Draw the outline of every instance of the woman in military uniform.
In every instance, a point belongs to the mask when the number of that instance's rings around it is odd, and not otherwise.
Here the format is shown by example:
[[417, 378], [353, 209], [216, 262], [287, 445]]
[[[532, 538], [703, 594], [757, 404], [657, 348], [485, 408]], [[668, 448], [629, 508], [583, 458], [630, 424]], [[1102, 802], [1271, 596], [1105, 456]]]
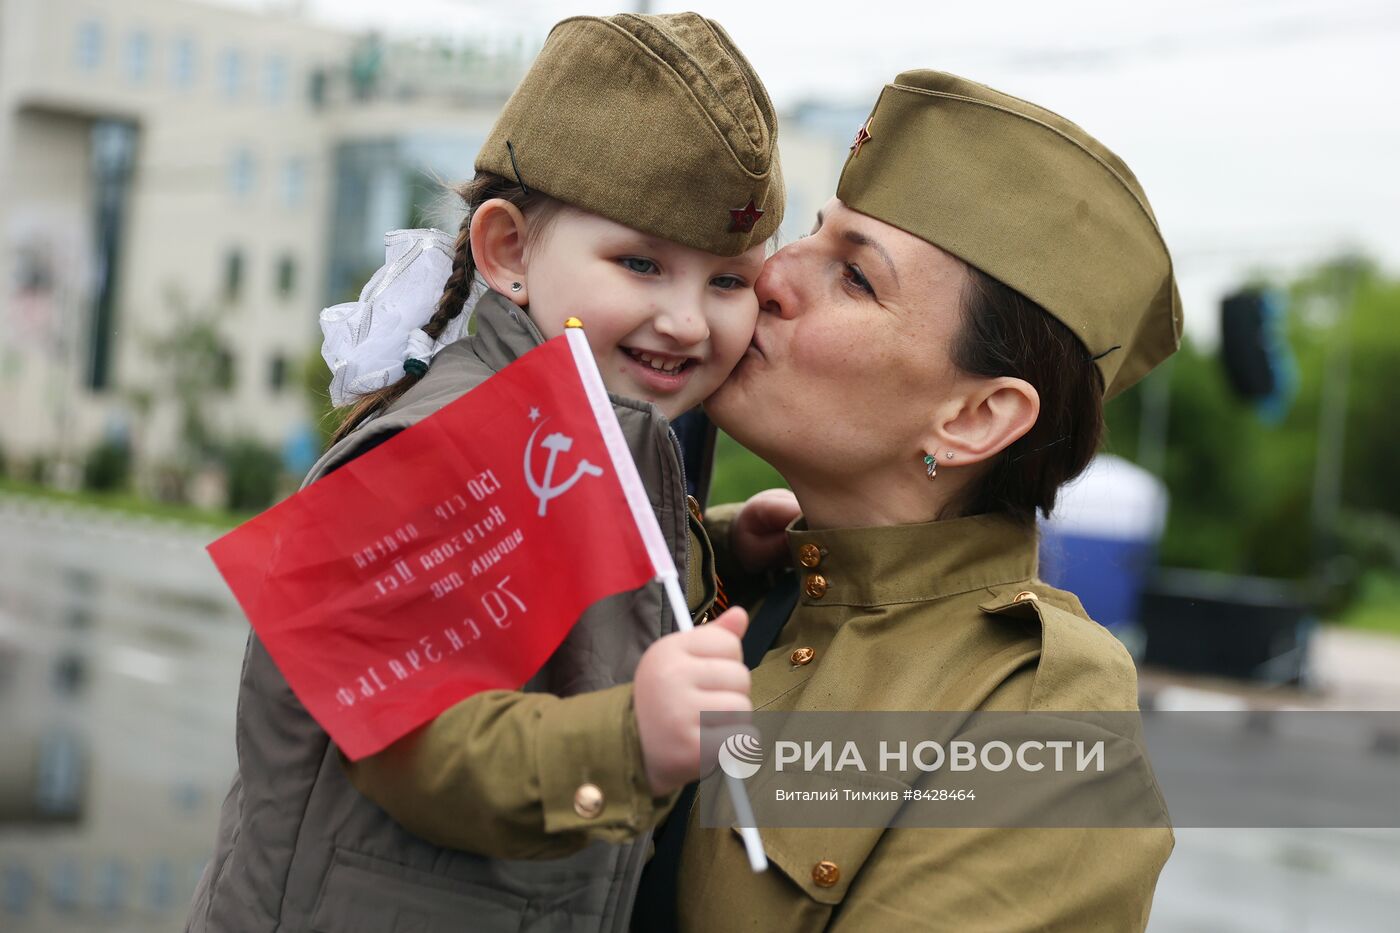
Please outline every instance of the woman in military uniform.
[[[787, 535], [799, 592], [775, 635], [764, 632], [762, 611], [751, 625], [745, 651], [763, 659], [752, 673], [753, 708], [765, 711], [940, 710], [963, 711], [1136, 710], [1133, 661], [1113, 636], [1087, 618], [1077, 599], [1038, 580], [1035, 517], [1053, 509], [1058, 488], [1084, 470], [1101, 440], [1103, 401], [1135, 382], [1178, 347], [1181, 317], [1171, 260], [1143, 191], [1125, 164], [1080, 127], [1042, 108], [952, 75], [915, 70], [887, 85], [852, 147], [835, 197], [823, 207], [811, 234], [771, 257], [757, 286], [761, 311], [751, 352], [706, 408], [718, 424], [777, 468], [795, 491], [804, 516]], [[645, 876], [633, 930], [768, 930], [1127, 931], [1145, 929], [1155, 881], [1173, 843], [1164, 818], [1157, 828], [762, 829], [773, 871], [751, 873], [736, 832], [705, 828], [680, 806], [658, 837], [658, 856]], [[1160, 805], [1148, 773], [1147, 801]]]
[[[886, 86], [852, 147], [837, 190], [809, 235], [771, 257], [757, 285], [761, 311], [750, 353], [706, 408], [721, 426], [780, 470], [804, 512], [786, 535], [797, 583], [790, 613], [773, 592], [745, 637], [755, 711], [1135, 711], [1135, 666], [1118, 641], [1086, 616], [1076, 597], [1038, 579], [1035, 515], [1051, 512], [1059, 488], [1084, 470], [1102, 438], [1104, 401], [1131, 385], [1177, 348], [1182, 318], [1169, 255], [1140, 184], [1122, 161], [1078, 126], [1042, 108], [946, 73], [914, 70]], [[657, 852], [642, 880], [632, 930], [759, 931], [1132, 931], [1145, 929], [1155, 882], [1173, 844], [1167, 825], [1127, 828], [761, 829], [771, 870], [752, 873], [737, 831], [703, 828], [685, 796], [657, 837]], [[432, 766], [403, 761], [396, 768], [354, 775], [358, 788], [381, 801], [432, 776]], [[439, 840], [471, 848], [473, 830], [443, 826]], [[1142, 792], [1159, 805], [1149, 775]], [[519, 825], [517, 835], [548, 836]]]

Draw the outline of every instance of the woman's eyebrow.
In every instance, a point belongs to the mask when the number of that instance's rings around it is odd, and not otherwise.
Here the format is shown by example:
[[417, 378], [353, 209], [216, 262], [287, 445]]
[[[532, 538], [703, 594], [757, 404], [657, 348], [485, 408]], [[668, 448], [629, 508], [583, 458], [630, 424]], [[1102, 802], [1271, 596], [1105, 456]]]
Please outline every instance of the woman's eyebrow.
[[849, 230], [843, 233], [843, 238], [854, 245], [871, 249], [882, 259], [887, 266], [897, 286], [899, 279], [897, 271], [888, 251], [877, 241], [857, 231]]

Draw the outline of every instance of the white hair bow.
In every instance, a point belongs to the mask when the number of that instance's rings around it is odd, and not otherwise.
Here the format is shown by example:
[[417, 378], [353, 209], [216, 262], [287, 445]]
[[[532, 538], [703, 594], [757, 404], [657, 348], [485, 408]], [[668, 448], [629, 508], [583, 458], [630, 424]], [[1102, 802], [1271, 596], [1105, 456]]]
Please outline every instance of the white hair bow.
[[358, 301], [327, 307], [318, 316], [324, 336], [322, 354], [332, 372], [330, 394], [334, 407], [346, 406], [361, 396], [391, 385], [404, 376], [404, 361], [413, 358], [425, 363], [463, 334], [475, 299], [448, 323], [436, 341], [422, 329], [432, 316], [451, 272], [455, 242], [452, 236], [436, 229], [393, 230], [385, 235], [386, 263], [365, 284]]

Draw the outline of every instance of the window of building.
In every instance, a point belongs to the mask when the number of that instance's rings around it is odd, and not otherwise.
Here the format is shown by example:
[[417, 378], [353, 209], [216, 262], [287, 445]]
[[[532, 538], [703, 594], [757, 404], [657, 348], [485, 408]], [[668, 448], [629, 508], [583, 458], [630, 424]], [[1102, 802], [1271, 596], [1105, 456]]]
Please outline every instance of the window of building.
[[126, 49], [126, 69], [129, 79], [135, 82], [144, 82], [148, 76], [150, 64], [151, 46], [150, 35], [142, 30], [133, 33], [128, 37]]
[[187, 89], [194, 85], [195, 77], [195, 44], [193, 38], [183, 37], [175, 41], [172, 48], [171, 69], [171, 79], [176, 88]]
[[87, 21], [80, 25], [77, 32], [76, 53], [78, 67], [85, 71], [94, 71], [100, 66], [102, 56], [103, 36], [101, 23], [94, 21]]
[[286, 387], [288, 375], [288, 360], [284, 354], [275, 354], [269, 361], [268, 381], [270, 389], [278, 393]]
[[242, 293], [244, 273], [244, 256], [240, 249], [234, 248], [229, 250], [225, 257], [224, 280], [224, 296], [227, 301], [232, 302], [238, 301]]
[[235, 197], [242, 198], [249, 196], [255, 187], [256, 179], [256, 166], [252, 152], [246, 148], [238, 148], [232, 154], [229, 164], [229, 190]]
[[217, 351], [214, 368], [214, 384], [217, 389], [227, 392], [234, 388], [236, 375], [235, 357], [231, 351], [225, 347], [220, 347]]
[[306, 159], [299, 157], [291, 157], [286, 162], [283, 169], [282, 195], [284, 206], [289, 209], [297, 209], [304, 206], [306, 193], [307, 171]]
[[234, 49], [227, 49], [223, 54], [220, 64], [220, 86], [225, 97], [230, 100], [236, 100], [242, 93], [244, 77], [243, 72], [243, 59], [241, 53]]
[[313, 109], [319, 110], [323, 108], [326, 103], [327, 96], [328, 76], [324, 69], [317, 69], [309, 75], [307, 89], [309, 102]]
[[276, 278], [278, 294], [284, 298], [291, 296], [296, 288], [296, 260], [291, 254], [284, 254], [278, 261]]
[[89, 320], [85, 329], [89, 336], [87, 386], [95, 391], [111, 389], [115, 338], [117, 331], [117, 271], [120, 267], [129, 217], [128, 213], [138, 134], [135, 124], [101, 118], [93, 124], [90, 137], [96, 216], [95, 267], [98, 271]]
[[269, 104], [276, 105], [281, 104], [286, 96], [288, 81], [288, 65], [285, 59], [279, 56], [272, 56], [267, 59], [264, 66], [264, 90], [266, 99]]

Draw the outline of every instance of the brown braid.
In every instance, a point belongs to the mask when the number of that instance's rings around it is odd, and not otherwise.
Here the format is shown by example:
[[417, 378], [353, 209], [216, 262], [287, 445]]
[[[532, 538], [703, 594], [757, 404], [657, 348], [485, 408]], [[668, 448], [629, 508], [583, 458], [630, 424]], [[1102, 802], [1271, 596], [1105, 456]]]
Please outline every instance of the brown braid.
[[[561, 204], [537, 191], [527, 192], [517, 183], [487, 172], [480, 172], [472, 181], [459, 186], [454, 190], [467, 207], [455, 241], [452, 269], [435, 310], [423, 329], [430, 338], [437, 340], [449, 323], [461, 313], [471, 293], [476, 271], [470, 240], [470, 225], [477, 208], [489, 200], [498, 198], [513, 204], [530, 218], [527, 239], [536, 240]], [[339, 442], [371, 416], [386, 409], [422, 378], [422, 374], [409, 372], [393, 384], [363, 396], [355, 404], [331, 439], [332, 444]]]

